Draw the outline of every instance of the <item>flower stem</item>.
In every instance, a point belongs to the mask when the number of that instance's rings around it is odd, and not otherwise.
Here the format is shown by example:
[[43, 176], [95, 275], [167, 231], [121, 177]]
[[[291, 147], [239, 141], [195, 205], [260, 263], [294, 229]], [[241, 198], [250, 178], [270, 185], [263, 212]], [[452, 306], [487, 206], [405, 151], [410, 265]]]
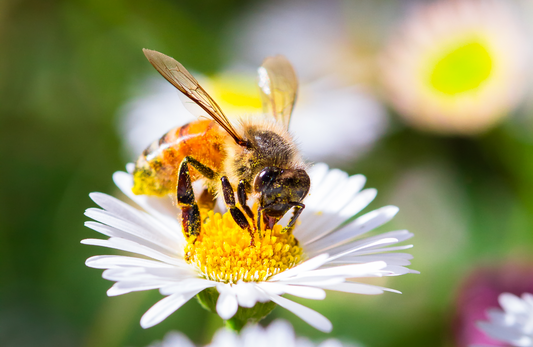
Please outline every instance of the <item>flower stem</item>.
[[232, 330], [238, 333], [239, 333], [246, 324], [248, 322], [237, 319], [234, 317], [233, 317], [230, 319], [225, 321], [225, 325], [227, 329]]

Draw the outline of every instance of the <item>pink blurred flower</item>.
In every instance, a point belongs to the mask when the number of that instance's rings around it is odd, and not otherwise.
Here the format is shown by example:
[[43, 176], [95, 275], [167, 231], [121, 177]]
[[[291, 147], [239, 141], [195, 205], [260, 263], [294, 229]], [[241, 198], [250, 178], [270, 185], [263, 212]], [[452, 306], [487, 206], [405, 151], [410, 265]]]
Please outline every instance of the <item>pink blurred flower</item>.
[[489, 308], [499, 307], [498, 296], [504, 292], [520, 295], [525, 292], [533, 292], [533, 264], [516, 262], [512, 262], [498, 267], [485, 267], [479, 268], [470, 273], [465, 281], [459, 290], [455, 305], [456, 310], [453, 322], [455, 345], [459, 347], [465, 347], [474, 345], [495, 346], [506, 346], [504, 342], [497, 341], [489, 337], [477, 326], [477, 322], [490, 320], [486, 313]]

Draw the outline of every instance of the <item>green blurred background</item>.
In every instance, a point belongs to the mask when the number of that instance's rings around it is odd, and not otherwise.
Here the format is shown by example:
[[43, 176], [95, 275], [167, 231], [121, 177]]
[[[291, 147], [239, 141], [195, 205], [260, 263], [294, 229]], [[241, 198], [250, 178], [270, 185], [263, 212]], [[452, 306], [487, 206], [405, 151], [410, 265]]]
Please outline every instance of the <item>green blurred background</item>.
[[[115, 170], [122, 170], [126, 162], [117, 128], [117, 111], [132, 96], [133, 90], [146, 76], [157, 76], [140, 51], [145, 46], [178, 58], [188, 68], [208, 75], [218, 72], [233, 57], [227, 41], [236, 20], [244, 17], [259, 2], [242, 0], [180, 1], [113, 1], [91, 0], [67, 1], [23, 1], [1, 0], [0, 7], [0, 205], [0, 346], [77, 346], [92, 347], [145, 346], [172, 330], [181, 330], [197, 343], [207, 343], [223, 321], [205, 311], [193, 300], [156, 327], [144, 330], [138, 325], [141, 315], [162, 296], [156, 290], [109, 298], [105, 294], [111, 283], [101, 278], [101, 271], [85, 267], [85, 258], [109, 252], [80, 244], [81, 239], [97, 236], [83, 225], [85, 208], [94, 206], [87, 193], [95, 191], [117, 194], [110, 177]], [[298, 300], [329, 317], [335, 328], [330, 336], [316, 331], [287, 311], [277, 308], [267, 319], [282, 317], [292, 322], [298, 334], [321, 340], [331, 336], [373, 347], [402, 346], [453, 346], [452, 322], [460, 283], [479, 266], [493, 266], [511, 261], [533, 262], [533, 152], [531, 107], [527, 98], [506, 122], [478, 136], [465, 137], [434, 135], [411, 129], [389, 107], [389, 131], [362, 158], [339, 166], [350, 173], [362, 173], [368, 177], [367, 186], [377, 188], [380, 194], [367, 210], [391, 203], [401, 207], [397, 218], [379, 230], [408, 229], [415, 233], [412, 266], [422, 274], [391, 278], [384, 284], [404, 292], [400, 295], [389, 293], [375, 297], [329, 293], [325, 301]], [[401, 4], [395, 1], [352, 1], [349, 8], [364, 8], [366, 13], [382, 20], [366, 38], [374, 48], [382, 44], [384, 32]]]

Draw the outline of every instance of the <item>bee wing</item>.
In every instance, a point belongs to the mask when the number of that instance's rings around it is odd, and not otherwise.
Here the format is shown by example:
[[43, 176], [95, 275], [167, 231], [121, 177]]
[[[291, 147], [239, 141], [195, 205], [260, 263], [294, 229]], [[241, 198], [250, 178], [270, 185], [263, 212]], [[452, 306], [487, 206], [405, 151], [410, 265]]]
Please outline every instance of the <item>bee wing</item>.
[[200, 107], [234, 138], [233, 139], [240, 145], [245, 145], [245, 140], [240, 136], [224, 114], [220, 107], [200, 85], [196, 79], [176, 60], [166, 55], [156, 51], [147, 49], [142, 50], [148, 60], [163, 77], [186, 96]]
[[275, 119], [282, 124], [287, 129], [289, 125], [292, 112], [296, 99], [298, 87], [298, 81], [294, 70], [290, 62], [284, 56], [278, 55], [273, 57], [267, 57], [263, 62], [262, 66], [258, 68], [258, 81], [264, 112], [272, 114]]

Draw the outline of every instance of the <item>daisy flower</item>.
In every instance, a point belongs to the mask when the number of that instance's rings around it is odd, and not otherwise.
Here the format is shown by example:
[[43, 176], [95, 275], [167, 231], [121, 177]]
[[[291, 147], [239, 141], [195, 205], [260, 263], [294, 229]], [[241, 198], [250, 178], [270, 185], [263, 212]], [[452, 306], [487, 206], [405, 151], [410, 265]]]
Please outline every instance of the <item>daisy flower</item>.
[[289, 310], [317, 329], [328, 332], [333, 328], [330, 322], [320, 314], [281, 295], [288, 294], [304, 298], [320, 300], [326, 298], [325, 290], [362, 294], [379, 294], [394, 290], [357, 282], [358, 278], [402, 275], [417, 272], [406, 268], [412, 255], [405, 253], [391, 253], [391, 251], [408, 249], [412, 245], [395, 245], [413, 236], [406, 230], [398, 230], [363, 238], [364, 234], [392, 219], [399, 209], [394, 206], [386, 206], [351, 219], [376, 197], [376, 189], [363, 189], [365, 177], [361, 175], [350, 176], [339, 170], [331, 170], [324, 164], [317, 164], [308, 171], [312, 184], [310, 193], [305, 202], [306, 206], [293, 233], [281, 233], [282, 225], [287, 224], [288, 215], [251, 245], [249, 233], [239, 228], [228, 213], [210, 213], [197, 240], [193, 243], [186, 240], [182, 231], [178, 210], [169, 199], [132, 194], [133, 177], [127, 172], [116, 172], [113, 177], [120, 190], [145, 210], [140, 211], [117, 199], [102, 193], [93, 193], [89, 195], [101, 208], [88, 208], [86, 215], [95, 220], [85, 223], [89, 227], [110, 238], [82, 240], [83, 244], [107, 247], [134, 254], [133, 256], [105, 255], [91, 257], [86, 262], [87, 266], [105, 270], [102, 275], [105, 279], [116, 282], [106, 293], [111, 296], [158, 288], [165, 297], [148, 310], [141, 319], [141, 326], [147, 328], [156, 325], [196, 295], [203, 306], [215, 312], [237, 330], [249, 322], [257, 322], [277, 305]]
[[[281, 320], [276, 320], [265, 328], [258, 325], [250, 325], [244, 328], [239, 335], [232, 331], [224, 328], [217, 331], [211, 343], [206, 347], [223, 347], [227, 346], [238, 347], [260, 347], [275, 346], [298, 347], [336, 347], [349, 346], [334, 339], [329, 339], [317, 345], [305, 338], [295, 336], [294, 331], [291, 325], [285, 321]], [[170, 332], [165, 337], [163, 341], [150, 345], [149, 347], [194, 347], [194, 345], [184, 334], [177, 332]]]
[[503, 310], [497, 309], [488, 310], [489, 322], [479, 322], [477, 326], [492, 338], [503, 342], [512, 346], [525, 347], [533, 346], [533, 295], [528, 293], [524, 293], [521, 298], [509, 293], [504, 293], [499, 296], [499, 302]]
[[425, 130], [453, 134], [472, 134], [482, 132], [498, 122], [516, 106], [524, 94], [529, 50], [529, 42], [509, 2], [494, 0], [442, 0], [428, 4], [420, 3], [391, 38], [382, 60], [382, 80], [387, 95], [391, 103], [412, 126]]

